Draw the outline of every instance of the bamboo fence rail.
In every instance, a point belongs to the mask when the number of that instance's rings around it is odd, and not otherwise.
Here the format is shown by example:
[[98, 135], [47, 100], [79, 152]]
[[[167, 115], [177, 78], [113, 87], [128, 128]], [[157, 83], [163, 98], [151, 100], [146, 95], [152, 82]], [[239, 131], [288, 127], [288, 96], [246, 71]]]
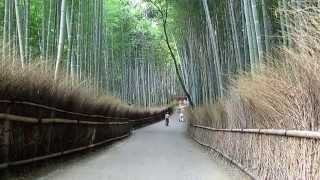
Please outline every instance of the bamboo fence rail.
[[[30, 106], [44, 109], [52, 111], [64, 113], [72, 115], [80, 116], [85, 117], [95, 118], [108, 119], [108, 120], [111, 119], [125, 120], [129, 120], [128, 118], [117, 117], [107, 116], [97, 115], [93, 115], [81, 113], [74, 112], [68, 111], [63, 110], [58, 108], [52, 107], [47, 106], [34, 103], [23, 101], [16, 101], [4, 100], [0, 100], [0, 103], [4, 103], [12, 105], [17, 104], [26, 105]], [[132, 121], [137, 121], [147, 119], [153, 118], [151, 117], [146, 117], [144, 118], [137, 119], [135, 120], [130, 120]], [[158, 113], [160, 114], [153, 115], [153, 117], [159, 115], [164, 113]]]
[[217, 149], [209, 145], [198, 140], [196, 137], [192, 136], [193, 140], [195, 141], [199, 144], [207, 148], [216, 152], [231, 163], [235, 165], [237, 167], [243, 172], [248, 175], [251, 179], [255, 180], [258, 179], [255, 175], [254, 175], [248, 170], [240, 164], [235, 161], [230, 157], [224, 153]]
[[106, 143], [122, 139], [127, 137], [131, 134], [129, 133], [125, 134], [125, 135], [108, 139], [98, 143], [85, 146], [77, 148], [64, 151], [47, 155], [39, 157], [32, 158], [24, 160], [16, 161], [0, 164], [0, 169], [3, 169], [8, 167], [11, 166], [21, 165], [30, 163], [43, 160], [61, 156], [64, 155], [70, 154], [76, 152], [85, 150], [96, 147], [100, 145], [106, 144]]
[[[2, 111], [0, 114], [0, 169], [12, 166], [29, 163], [59, 156], [91, 148], [113, 141], [127, 137], [131, 134], [131, 130], [159, 121], [169, 109], [164, 108], [155, 113], [142, 115], [142, 117], [134, 117], [130, 118], [130, 113], [124, 117], [93, 115], [67, 111], [53, 107], [27, 102], [18, 101], [0, 100]], [[31, 110], [36, 112], [27, 113], [29, 117], [23, 116], [26, 107], [27, 111]], [[58, 116], [54, 115], [59, 112]], [[22, 108], [22, 112], [18, 111]]]
[[190, 127], [189, 131], [192, 138], [198, 143], [216, 152], [254, 179], [320, 179], [320, 163], [319, 165], [320, 157], [320, 140], [320, 132], [316, 131], [289, 130], [283, 129], [223, 129], [215, 128], [194, 124], [190, 124]]
[[316, 139], [320, 139], [320, 132], [310, 131], [294, 130], [276, 129], [220, 129], [197, 125], [192, 124], [193, 127], [204, 129], [211, 131], [233, 132], [238, 133], [247, 133], [260, 134], [277, 136], [294, 137], [301, 138]]

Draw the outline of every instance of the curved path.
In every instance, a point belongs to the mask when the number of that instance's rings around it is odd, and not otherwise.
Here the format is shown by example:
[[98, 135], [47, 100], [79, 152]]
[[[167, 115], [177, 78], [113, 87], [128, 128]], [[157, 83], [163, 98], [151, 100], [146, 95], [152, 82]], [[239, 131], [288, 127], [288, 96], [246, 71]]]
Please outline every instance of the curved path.
[[169, 127], [165, 127], [163, 122], [158, 123], [142, 129], [133, 132], [131, 137], [102, 150], [74, 160], [64, 163], [60, 163], [53, 168], [51, 167], [46, 172], [41, 175], [32, 175], [32, 179], [37, 179], [44, 180], [48, 179], [67, 180], [158, 180], [207, 180], [218, 179], [216, 180], [230, 179], [227, 174], [223, 169], [218, 168], [219, 165], [209, 158], [209, 154], [197, 144], [187, 137], [186, 132], [185, 123], [179, 122], [172, 120]]

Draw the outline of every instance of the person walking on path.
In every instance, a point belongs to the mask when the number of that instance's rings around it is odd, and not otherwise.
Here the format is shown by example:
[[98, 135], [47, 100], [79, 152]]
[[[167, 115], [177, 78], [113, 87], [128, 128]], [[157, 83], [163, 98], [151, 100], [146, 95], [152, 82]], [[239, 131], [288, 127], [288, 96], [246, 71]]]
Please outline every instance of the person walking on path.
[[170, 117], [169, 113], [166, 113], [165, 116], [165, 120], [166, 126], [169, 126], [169, 115]]
[[181, 108], [180, 113], [179, 123], [180, 122], [184, 122], [184, 118], [183, 111]]
[[183, 106], [181, 104], [178, 108], [179, 120], [179, 122], [183, 122], [184, 120], [183, 110]]

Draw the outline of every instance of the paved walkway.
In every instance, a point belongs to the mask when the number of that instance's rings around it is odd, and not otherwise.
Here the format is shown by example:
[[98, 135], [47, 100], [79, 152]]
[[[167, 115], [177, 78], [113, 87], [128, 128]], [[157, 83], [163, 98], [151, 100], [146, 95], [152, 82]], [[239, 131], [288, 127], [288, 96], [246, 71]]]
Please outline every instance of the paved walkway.
[[170, 127], [165, 127], [163, 122], [135, 131], [131, 137], [102, 150], [77, 159], [70, 162], [62, 163], [55, 167], [51, 168], [41, 175], [32, 176], [32, 179], [36, 179], [45, 180], [49, 179], [58, 180], [215, 180], [229, 179], [226, 172], [218, 167], [205, 151], [197, 144], [187, 137], [185, 127], [185, 123], [175, 121], [170, 122]]

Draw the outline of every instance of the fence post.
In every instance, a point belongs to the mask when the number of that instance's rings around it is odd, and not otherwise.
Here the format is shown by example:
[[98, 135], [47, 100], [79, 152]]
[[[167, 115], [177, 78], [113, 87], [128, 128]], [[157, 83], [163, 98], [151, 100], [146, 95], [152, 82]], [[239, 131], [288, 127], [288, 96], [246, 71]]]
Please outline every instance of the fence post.
[[[9, 155], [10, 149], [9, 150], [10, 146], [10, 138], [11, 124], [9, 120], [5, 116], [4, 121], [4, 130], [3, 128], [4, 134], [3, 133], [4, 137], [3, 143], [4, 147], [3, 152], [4, 157], [4, 161], [5, 163], [9, 162], [10, 158], [9, 157], [10, 153]], [[10, 114], [11, 107], [11, 103], [9, 103], [7, 108], [6, 110], [6, 114]]]
[[[48, 139], [48, 144], [46, 148], [46, 153], [50, 154], [52, 151], [51, 147], [52, 139], [53, 139], [52, 134], [53, 134], [52, 131], [54, 131], [54, 124], [50, 124], [46, 125], [48, 126], [48, 133], [47, 131], [48, 137], [47, 135]], [[48, 117], [53, 118], [55, 117], [55, 113], [51, 108], [50, 112], [50, 116]]]

